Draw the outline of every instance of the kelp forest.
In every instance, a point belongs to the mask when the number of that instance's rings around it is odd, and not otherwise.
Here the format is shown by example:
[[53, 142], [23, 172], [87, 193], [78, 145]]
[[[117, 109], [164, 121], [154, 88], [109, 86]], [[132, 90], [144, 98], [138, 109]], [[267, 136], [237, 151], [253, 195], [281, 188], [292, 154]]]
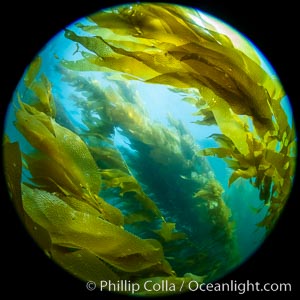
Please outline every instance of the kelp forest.
[[[6, 131], [3, 139], [5, 171], [8, 189], [19, 216], [34, 239], [49, 257], [73, 275], [85, 281], [128, 280], [141, 284], [149, 279], [159, 283], [164, 279], [187, 292], [189, 281], [207, 282], [216, 281], [245, 260], [240, 252], [236, 232], [236, 224], [230, 204], [226, 199], [226, 190], [239, 181], [244, 182], [257, 191], [258, 200], [265, 212], [255, 227], [264, 229], [266, 235], [272, 230], [287, 200], [292, 187], [296, 157], [296, 135], [294, 126], [281, 103], [286, 96], [278, 78], [268, 73], [262, 65], [259, 56], [247, 43], [238, 48], [227, 34], [222, 33], [196, 10], [168, 4], [139, 3], [105, 9], [78, 22], [65, 30], [63, 38], [72, 46], [70, 55], [53, 54], [57, 83], [47, 72], [47, 64], [42, 55], [38, 55], [25, 72], [12, 102], [13, 126], [18, 133], [18, 139]], [[218, 128], [216, 132], [207, 136], [214, 147], [203, 147], [184, 120], [167, 111], [165, 123], [154, 120], [146, 105], [143, 93], [135, 87], [140, 85], [165, 88], [179, 96], [182, 103], [190, 108], [193, 126], [199, 133], [208, 128]], [[221, 182], [210, 162], [211, 157], [222, 161], [230, 174], [226, 186]], [[58, 93], [56, 85], [62, 83], [71, 103], [78, 115], [74, 119], [64, 102], [63, 90]], [[139, 295], [151, 295], [151, 292], [141, 289]], [[164, 101], [157, 98], [153, 103]]]

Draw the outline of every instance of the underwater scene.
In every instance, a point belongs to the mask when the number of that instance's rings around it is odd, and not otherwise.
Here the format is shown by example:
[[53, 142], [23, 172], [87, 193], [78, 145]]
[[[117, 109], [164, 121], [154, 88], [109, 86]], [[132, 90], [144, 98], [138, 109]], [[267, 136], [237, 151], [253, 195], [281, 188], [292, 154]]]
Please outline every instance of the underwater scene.
[[[220, 279], [247, 260], [259, 247], [274, 227], [288, 199], [293, 183], [297, 154], [295, 126], [289, 100], [275, 71], [260, 51], [244, 36], [221, 21], [194, 8], [163, 3], [133, 3], [104, 9], [72, 24], [53, 38], [38, 54], [25, 71], [15, 91], [6, 115], [3, 143], [3, 160], [7, 187], [16, 210], [27, 230], [45, 254], [72, 275], [86, 282], [93, 281], [98, 284], [103, 280], [115, 283], [125, 282], [136, 283], [140, 288], [134, 295], [147, 296], [167, 295], [189, 291], [189, 282], [208, 283]], [[145, 289], [145, 282], [149, 281], [160, 284], [167, 282], [171, 288], [161, 292]], [[119, 291], [131, 295], [132, 291]]]

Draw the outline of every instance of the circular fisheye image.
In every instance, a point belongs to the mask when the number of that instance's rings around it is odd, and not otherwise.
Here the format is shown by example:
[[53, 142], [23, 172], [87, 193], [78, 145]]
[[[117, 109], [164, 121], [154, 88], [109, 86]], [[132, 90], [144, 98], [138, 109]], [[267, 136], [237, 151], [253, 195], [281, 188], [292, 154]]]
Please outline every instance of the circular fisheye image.
[[297, 151], [295, 127], [290, 102], [274, 69], [255, 45], [239, 32], [222, 21], [195, 8], [176, 4], [143, 2], [125, 4], [103, 9], [72, 24], [55, 36], [36, 56], [28, 66], [15, 90], [6, 114], [3, 136], [3, 154], [4, 172], [8, 190], [17, 212], [28, 232], [47, 256], [69, 273], [85, 282], [88, 290], [98, 289], [127, 295], [148, 296], [165, 296], [195, 291], [205, 284], [221, 279], [243, 263], [257, 250], [274, 227], [288, 199], [294, 180]]

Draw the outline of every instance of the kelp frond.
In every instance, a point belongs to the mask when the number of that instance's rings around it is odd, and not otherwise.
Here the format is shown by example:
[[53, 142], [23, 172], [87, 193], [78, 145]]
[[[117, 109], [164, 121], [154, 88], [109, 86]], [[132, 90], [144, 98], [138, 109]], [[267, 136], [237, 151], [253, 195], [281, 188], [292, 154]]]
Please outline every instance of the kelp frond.
[[[296, 145], [295, 129], [289, 125], [288, 118], [280, 103], [285, 95], [279, 80], [265, 71], [259, 58], [250, 45], [244, 42], [242, 46], [235, 46], [230, 37], [217, 32], [214, 27], [202, 18], [196, 10], [184, 10], [179, 6], [164, 4], [137, 3], [127, 7], [122, 7], [102, 11], [88, 18], [95, 24], [87, 26], [78, 23], [79, 28], [93, 36], [79, 35], [67, 29], [65, 36], [93, 53], [88, 56], [83, 55], [80, 61], [64, 61], [63, 66], [72, 70], [87, 71], [96, 68], [102, 71], [118, 71], [120, 78], [140, 80], [146, 82], [168, 85], [178, 89], [193, 88], [199, 91], [201, 98], [193, 102], [199, 109], [196, 114], [203, 117], [194, 123], [201, 125], [218, 125], [224, 138], [231, 141], [232, 146], [224, 145], [215, 149], [202, 149], [200, 155], [215, 155], [225, 160], [233, 171], [229, 185], [240, 177], [251, 181], [260, 191], [260, 199], [271, 204], [269, 214], [261, 224], [271, 229], [291, 190], [295, 162]], [[194, 21], [201, 18], [202, 25]], [[248, 129], [251, 122], [253, 129]]]

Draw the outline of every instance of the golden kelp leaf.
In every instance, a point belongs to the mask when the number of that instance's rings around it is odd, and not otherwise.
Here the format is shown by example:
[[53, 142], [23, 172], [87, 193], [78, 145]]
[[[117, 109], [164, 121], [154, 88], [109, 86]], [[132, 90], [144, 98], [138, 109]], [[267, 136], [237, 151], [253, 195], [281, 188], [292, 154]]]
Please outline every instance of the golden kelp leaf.
[[88, 59], [84, 58], [85, 59], [82, 59], [74, 61], [70, 61], [62, 60], [61, 65], [62, 63], [62, 66], [70, 70], [77, 71], [81, 71], [79, 72], [86, 71], [103, 71], [103, 68], [105, 72], [105, 66], [104, 68], [96, 64], [97, 60], [92, 58]]
[[[19, 130], [33, 147], [38, 150], [61, 167], [67, 175], [65, 176], [71, 178], [72, 183], [82, 188], [89, 190], [97, 195], [101, 185], [101, 177], [97, 166], [85, 143], [81, 140], [79, 136], [66, 128], [59, 125], [52, 119], [43, 113], [36, 113], [32, 114], [23, 109], [16, 112], [16, 126]], [[51, 124], [54, 133], [49, 130], [49, 126], [45, 126], [45, 124]]]
[[88, 280], [93, 281], [98, 284], [99, 284], [101, 280], [110, 281], [116, 283], [120, 279], [118, 275], [112, 271], [110, 267], [100, 259], [93, 253], [85, 249], [82, 249], [70, 252], [66, 248], [57, 246], [53, 246], [51, 253], [53, 260], [65, 269], [79, 278], [85, 281]]
[[89, 19], [96, 23], [101, 28], [108, 28], [114, 32], [120, 35], [134, 35], [139, 34], [137, 27], [132, 26], [128, 19], [124, 18], [124, 15], [118, 14], [120, 13], [115, 13], [112, 11], [109, 11], [105, 12], [99, 13], [89, 16]]
[[[169, 40], [161, 37], [161, 32], [178, 36], [186, 40], [187, 44], [196, 46], [175, 49], [183, 45], [176, 45], [172, 53], [169, 45], [167, 50], [164, 44], [154, 46], [161, 50], [167, 56], [162, 56], [159, 51], [155, 54], [150, 56], [146, 53], [133, 50], [128, 52], [122, 48], [122, 39], [116, 47], [111, 45], [108, 38], [104, 41], [114, 52], [127, 57], [135, 57], [138, 61], [159, 72], [163, 75], [174, 72], [173, 67], [179, 73], [184, 67], [181, 62], [184, 61], [185, 53], [190, 57], [194, 58], [190, 65], [191, 69], [187, 72], [193, 73], [201, 84], [214, 90], [214, 92], [228, 102], [235, 113], [252, 115], [255, 119], [254, 122], [261, 134], [267, 132], [263, 127], [272, 128], [272, 123], [271, 119], [272, 115], [269, 105], [270, 99], [266, 90], [261, 86], [267, 76], [265, 71], [248, 57], [239, 50], [234, 48], [227, 37], [213, 31], [210, 32], [210, 38], [207, 32], [208, 30], [198, 25], [192, 27], [188, 16], [184, 13], [179, 17], [177, 10], [167, 5], [151, 5], [147, 4], [147, 10], [144, 5], [140, 4], [130, 8], [131, 13], [126, 9], [122, 9], [111, 12], [103, 12], [99, 14], [105, 18], [112, 15], [125, 21], [127, 25], [139, 30], [141, 36], [162, 41]], [[259, 111], [257, 108], [262, 101], [266, 104]], [[251, 73], [255, 74], [254, 80], [247, 75]], [[181, 57], [176, 56], [180, 51], [184, 51]], [[114, 27], [106, 22], [106, 28]], [[117, 65], [114, 65], [113, 70], [119, 70]], [[231, 83], [220, 84], [224, 80]], [[96, 54], [103, 58], [98, 50]], [[74, 32], [70, 38], [74, 40]], [[200, 63], [203, 67], [195, 66]], [[134, 35], [128, 31], [129, 36]], [[95, 45], [94, 50], [99, 49]], [[123, 17], [116, 16], [118, 13]], [[81, 38], [77, 36], [76, 41]], [[133, 75], [132, 71], [127, 72]], [[190, 87], [194, 86], [189, 82]], [[132, 11], [136, 12], [132, 16]], [[169, 63], [171, 58], [173, 63]], [[141, 79], [146, 79], [142, 75]], [[165, 19], [161, 19], [163, 15]], [[94, 17], [99, 21], [98, 17]], [[209, 71], [205, 71], [207, 67]]]
[[[99, 208], [100, 212], [102, 212], [103, 218], [113, 224], [119, 226], [123, 226], [124, 224], [124, 217], [121, 211], [116, 207], [115, 207], [107, 202], [102, 198], [96, 195], [93, 195], [94, 198], [97, 205], [96, 207]], [[88, 195], [84, 195], [85, 200], [87, 196]], [[89, 199], [88, 202], [90, 202]]]
[[232, 150], [224, 148], [206, 148], [198, 151], [198, 155], [201, 156], [216, 156], [220, 158], [228, 157], [232, 157]]
[[149, 214], [143, 210], [133, 213], [128, 214], [130, 215], [125, 216], [125, 223], [128, 224], [132, 224], [140, 222], [151, 222], [153, 218], [149, 216]]
[[148, 240], [143, 240], [119, 227], [92, 215], [74, 210], [65, 202], [56, 196], [47, 192], [36, 189], [32, 189], [24, 185], [22, 187], [24, 209], [33, 220], [47, 230], [50, 234], [52, 242], [58, 245], [87, 250], [94, 253], [102, 259], [115, 267], [125, 271], [134, 272], [149, 268], [149, 267], [162, 264], [163, 258], [162, 246], [156, 241]]
[[106, 169], [101, 171], [101, 176], [106, 187], [106, 188], [110, 187], [115, 188], [120, 188], [121, 191], [120, 194], [122, 196], [126, 193], [132, 192], [136, 194], [134, 198], [143, 205], [146, 210], [149, 210], [155, 214], [155, 215], [160, 216], [160, 212], [154, 201], [149, 198], [143, 191], [140, 185], [134, 177], [120, 170], [116, 169]]
[[146, 53], [143, 51], [128, 51], [121, 48], [116, 47], [109, 44], [112, 49], [117, 53], [126, 57], [131, 57], [137, 60], [138, 61], [142, 62], [147, 66], [159, 74], [160, 73], [173, 73], [182, 70], [182, 66], [181, 62], [168, 53], [167, 52], [159, 51], [154, 55], [152, 54]]
[[209, 100], [209, 105], [211, 108], [215, 118], [216, 122], [220, 129], [222, 133], [226, 135], [233, 143], [240, 153], [246, 155], [249, 151], [248, 146], [246, 142], [246, 137], [247, 135], [245, 131], [243, 122], [239, 118], [237, 115], [233, 114], [231, 109], [229, 105], [223, 100], [217, 96], [211, 95], [211, 100]]
[[235, 147], [231, 139], [226, 136], [227, 135], [221, 134], [213, 134], [209, 136], [209, 138], [213, 138], [222, 148], [231, 149], [233, 152], [235, 149]]
[[[24, 154], [28, 169], [32, 176], [31, 180], [40, 188], [52, 193], [64, 194], [63, 200], [76, 210], [88, 212], [104, 219], [116, 225], [123, 225], [124, 221], [124, 218], [120, 210], [109, 204], [95, 194], [92, 194], [74, 183], [72, 177], [70, 178], [61, 165], [50, 159], [46, 156], [41, 154], [35, 154], [30, 156]], [[78, 200], [71, 195], [76, 195], [81, 198]], [[45, 174], [44, 170], [48, 170]]]
[[272, 105], [273, 112], [275, 119], [277, 125], [278, 133], [277, 133], [280, 140], [283, 138], [283, 133], [289, 128], [288, 119], [288, 118], [284, 110], [281, 105], [280, 101], [274, 101], [273, 100]]
[[290, 159], [286, 154], [282, 153], [278, 153], [274, 151], [267, 149], [264, 152], [265, 155], [264, 156], [265, 161], [276, 168], [281, 177], [284, 178], [286, 177], [286, 170], [284, 167], [284, 166]]
[[203, 118], [194, 122], [193, 123], [201, 125], [216, 125], [216, 121], [214, 116], [211, 110], [209, 109], [202, 109], [197, 112], [197, 115], [199, 115], [203, 116]]
[[[179, 88], [187, 88], [191, 87], [190, 81], [195, 83], [195, 86], [199, 82], [192, 76], [186, 72], [181, 72], [177, 71], [179, 72], [170, 72], [151, 77], [150, 79], [145, 78], [146, 82], [151, 83], [155, 83], [167, 85], [172, 86]], [[188, 83], [186, 79], [188, 79]]]
[[255, 177], [256, 177], [257, 171], [255, 167], [249, 167], [249, 168], [245, 170], [239, 169], [234, 172], [233, 173], [230, 178], [229, 181], [229, 186], [237, 179], [240, 177], [247, 179], [249, 179]]
[[224, 191], [220, 184], [215, 180], [209, 180], [208, 183], [205, 184], [204, 188], [201, 189], [192, 196], [195, 198], [200, 198], [204, 199], [208, 201], [220, 198], [220, 197]]
[[[19, 125], [18, 120], [18, 118], [23, 119], [26, 123], [29, 119], [35, 126], [33, 127], [35, 131], [36, 129], [37, 131], [36, 126], [37, 128], [39, 122], [43, 124], [51, 133], [51, 134], [55, 135], [55, 134], [52, 122], [53, 119], [46, 114], [46, 113], [42, 112], [36, 107], [34, 105], [30, 105], [23, 102], [22, 102], [20, 98], [19, 99], [19, 104], [21, 109], [17, 110], [16, 115], [17, 122], [15, 124], [18, 130], [20, 131], [22, 127], [18, 128], [17, 126]], [[22, 124], [20, 121], [20, 125], [22, 126]]]
[[[113, 148], [109, 147], [101, 147], [101, 148], [94, 146], [89, 146], [90, 151], [93, 156], [98, 164], [102, 169], [118, 169], [124, 172], [128, 172], [128, 169], [124, 160], [121, 155], [119, 151]], [[101, 137], [100, 136], [100, 140], [106, 139]]]
[[43, 74], [40, 79], [35, 81], [31, 84], [30, 88], [35, 94], [38, 99], [38, 103], [34, 104], [39, 110], [39, 111], [43, 112], [52, 117], [54, 117], [56, 113], [56, 110], [54, 100], [52, 93], [52, 88], [51, 84], [45, 75]]
[[182, 232], [174, 232], [176, 225], [176, 223], [166, 222], [162, 222], [161, 225], [161, 229], [157, 230], [153, 230], [153, 231], [164, 239], [164, 241], [168, 242], [173, 240], [177, 240], [186, 238], [186, 235]]
[[39, 71], [41, 66], [42, 60], [40, 56], [37, 56], [31, 63], [25, 74], [24, 80], [24, 84], [25, 84], [27, 88], [31, 88], [30, 87], [32, 83], [36, 78], [37, 75]]
[[[64, 166], [55, 161], [44, 154], [36, 153], [29, 155], [23, 154], [26, 162], [26, 165], [31, 174], [31, 181], [38, 187], [42, 188], [49, 192], [54, 193], [52, 192], [62, 193], [66, 195], [72, 194], [79, 195], [83, 194], [82, 187], [75, 182], [70, 174], [66, 172]], [[47, 170], [47, 172], [44, 171]]]
[[[118, 46], [122, 40], [122, 47], [126, 50], [135, 50], [144, 51], [148, 53], [152, 53], [153, 51], [157, 51], [155, 47], [156, 41], [157, 40], [145, 39], [132, 36], [122, 36], [118, 35], [116, 41], [115, 41]], [[78, 23], [77, 22], [76, 26], [84, 31], [89, 33], [95, 37], [100, 37], [104, 39], [105, 40], [109, 40], [110, 44], [114, 46], [114, 38], [116, 38], [116, 34], [115, 36], [111, 31], [111, 30], [105, 28], [101, 28], [96, 25], [94, 26], [85, 25]]]
[[47, 230], [32, 220], [30, 216], [25, 212], [24, 213], [24, 224], [30, 235], [38, 245], [45, 253], [48, 256], [52, 255], [51, 254], [52, 244], [50, 236]]
[[50, 116], [55, 117], [56, 111], [54, 100], [52, 93], [52, 88], [51, 84], [48, 79], [44, 74], [38, 77], [38, 74], [41, 68], [42, 60], [40, 56], [37, 56], [26, 71], [24, 77], [24, 83], [27, 88], [33, 92], [36, 98], [26, 96], [26, 101], [37, 108], [40, 111], [45, 113]]
[[73, 209], [80, 212], [85, 213], [92, 215], [96, 217], [101, 217], [101, 213], [94, 207], [90, 205], [83, 199], [78, 199], [72, 196], [68, 196], [62, 197], [61, 195], [61, 199], [65, 202]]
[[89, 37], [85, 36], [78, 36], [77, 34], [70, 30], [66, 29], [65, 32], [65, 37], [69, 39], [77, 42], [82, 45], [87, 49], [96, 54], [100, 57], [110, 57], [114, 55], [114, 51], [105, 43], [101, 37], [93, 36]]

